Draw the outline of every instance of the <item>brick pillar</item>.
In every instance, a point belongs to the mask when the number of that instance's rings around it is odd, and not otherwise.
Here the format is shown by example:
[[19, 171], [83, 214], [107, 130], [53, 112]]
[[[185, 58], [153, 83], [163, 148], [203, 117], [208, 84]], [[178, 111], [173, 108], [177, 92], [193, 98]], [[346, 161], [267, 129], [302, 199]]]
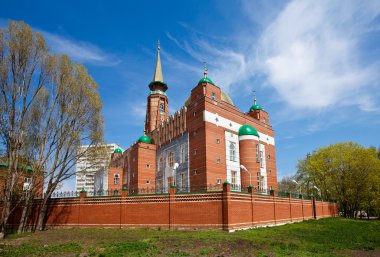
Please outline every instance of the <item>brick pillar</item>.
[[302, 213], [302, 217], [304, 221], [304, 199], [302, 194], [300, 194], [299, 197], [301, 199]]
[[122, 197], [124, 198], [128, 196], [129, 192], [128, 188], [125, 186], [123, 186], [121, 194]]
[[252, 222], [251, 226], [254, 227], [254, 205], [253, 201], [254, 202], [253, 198], [254, 192], [254, 188], [251, 184], [248, 188], [248, 192], [250, 193], [251, 197], [251, 224]]
[[78, 227], [80, 227], [82, 223], [81, 222], [81, 208], [83, 203], [84, 203], [86, 196], [87, 198], [87, 193], [84, 189], [80, 191], [79, 196], [80, 198], [80, 202], [78, 208]]
[[229, 182], [227, 181], [225, 181], [223, 185], [222, 211], [223, 213], [222, 218], [223, 216], [223, 230], [229, 231], [230, 230], [230, 226], [229, 224], [231, 221], [231, 213], [229, 201], [230, 201], [231, 190], [231, 186]]
[[288, 193], [289, 202], [290, 212], [290, 219], [292, 223], [292, 201], [291, 197], [292, 199], [292, 194], [290, 193]]
[[79, 194], [80, 197], [80, 201], [81, 203], [85, 201], [84, 200], [87, 196], [87, 192], [85, 190], [81, 190]]
[[172, 225], [172, 209], [174, 206], [176, 190], [176, 186], [172, 183], [173, 179], [171, 176], [169, 179], [168, 185], [169, 189], [169, 229], [171, 229]]

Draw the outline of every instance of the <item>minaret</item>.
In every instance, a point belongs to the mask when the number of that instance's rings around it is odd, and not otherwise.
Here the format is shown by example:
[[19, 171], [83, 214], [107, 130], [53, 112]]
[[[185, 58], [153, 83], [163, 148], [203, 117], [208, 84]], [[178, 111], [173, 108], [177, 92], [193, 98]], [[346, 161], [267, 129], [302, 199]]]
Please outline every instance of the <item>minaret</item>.
[[256, 91], [253, 91], [253, 104], [250, 109], [248, 113], [250, 116], [264, 123], [265, 124], [269, 124], [269, 118], [268, 114], [261, 106], [257, 104], [256, 95]]
[[153, 81], [149, 85], [150, 93], [147, 99], [147, 106], [145, 126], [145, 130], [148, 135], [159, 126], [163, 121], [169, 117], [168, 106], [168, 98], [165, 92], [169, 87], [164, 83], [163, 78], [161, 65], [160, 54], [160, 43], [158, 40], [157, 51], [157, 55], [156, 66]]

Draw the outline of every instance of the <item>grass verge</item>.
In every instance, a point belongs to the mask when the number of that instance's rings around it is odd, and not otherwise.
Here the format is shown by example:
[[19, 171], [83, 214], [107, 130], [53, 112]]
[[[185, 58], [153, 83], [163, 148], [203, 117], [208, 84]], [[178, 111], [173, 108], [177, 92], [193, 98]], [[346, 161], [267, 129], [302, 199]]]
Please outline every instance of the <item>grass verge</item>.
[[315, 220], [275, 227], [253, 229], [229, 233], [222, 231], [178, 231], [138, 229], [73, 229], [51, 230], [32, 234], [28, 233], [20, 235], [10, 235], [0, 242], [0, 256], [272, 256], [380, 256], [380, 221], [354, 220], [335, 218]]

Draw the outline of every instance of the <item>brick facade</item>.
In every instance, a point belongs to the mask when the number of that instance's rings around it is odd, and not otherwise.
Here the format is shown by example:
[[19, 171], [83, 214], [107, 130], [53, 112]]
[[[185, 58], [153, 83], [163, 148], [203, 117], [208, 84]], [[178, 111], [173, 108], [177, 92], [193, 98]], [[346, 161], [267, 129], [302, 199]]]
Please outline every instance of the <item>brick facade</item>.
[[[80, 227], [143, 228], [184, 229], [221, 229], [231, 231], [237, 229], [249, 228], [261, 226], [276, 225], [316, 218], [331, 217], [337, 216], [338, 212], [336, 203], [317, 201], [313, 204], [313, 199], [309, 200], [297, 199], [291, 197], [283, 198], [267, 195], [260, 195], [248, 193], [231, 192], [230, 185], [224, 186], [223, 191], [212, 192], [201, 194], [181, 194], [171, 191], [171, 194], [136, 196], [130, 196], [99, 198], [81, 196], [77, 198], [53, 199], [49, 202], [48, 216], [46, 222], [46, 227]], [[28, 222], [31, 226], [36, 223], [40, 203], [38, 199], [34, 205]], [[17, 224], [21, 212], [16, 211], [10, 219], [11, 226]], [[313, 209], [315, 209], [316, 217], [314, 217]]]

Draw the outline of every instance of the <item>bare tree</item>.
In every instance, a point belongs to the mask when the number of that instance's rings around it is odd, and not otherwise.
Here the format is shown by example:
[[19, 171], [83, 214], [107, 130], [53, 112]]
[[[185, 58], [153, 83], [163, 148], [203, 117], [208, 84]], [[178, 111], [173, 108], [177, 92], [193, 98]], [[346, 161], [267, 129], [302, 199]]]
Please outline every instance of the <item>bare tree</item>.
[[22, 232], [25, 228], [31, 204], [36, 192], [41, 186], [41, 182], [45, 180], [45, 189], [38, 219], [37, 229], [43, 229], [43, 224], [46, 214], [48, 201], [58, 184], [74, 175], [74, 166], [78, 158], [85, 154], [92, 155], [95, 164], [99, 154], [105, 154], [100, 151], [78, 151], [80, 144], [86, 144], [93, 147], [102, 142], [103, 130], [103, 119], [101, 113], [102, 104], [98, 91], [97, 85], [82, 65], [72, 63], [68, 56], [49, 55], [41, 35], [33, 33], [30, 27], [21, 22], [10, 22], [8, 29], [0, 32], [1, 37], [0, 58], [2, 58], [0, 80], [2, 93], [1, 116], [1, 133], [7, 153], [7, 157], [9, 161], [6, 193], [3, 198], [4, 204], [1, 226], [2, 232], [5, 227], [11, 210], [11, 197], [19, 175], [17, 163], [21, 156], [26, 156], [32, 167], [28, 174], [30, 181], [29, 189], [24, 192], [23, 198], [24, 202], [20, 225], [18, 231]]
[[0, 231], [2, 236], [11, 211], [11, 200], [18, 178], [24, 169], [19, 169], [19, 163], [21, 151], [25, 137], [25, 132], [28, 125], [28, 113], [35, 98], [42, 86], [45, 74], [42, 72], [37, 72], [46, 53], [45, 41], [40, 34], [32, 32], [31, 28], [22, 22], [10, 22], [9, 26], [5, 29], [0, 31], [0, 126], [0, 134], [6, 153], [8, 167], [3, 197], [3, 208], [1, 218]]

